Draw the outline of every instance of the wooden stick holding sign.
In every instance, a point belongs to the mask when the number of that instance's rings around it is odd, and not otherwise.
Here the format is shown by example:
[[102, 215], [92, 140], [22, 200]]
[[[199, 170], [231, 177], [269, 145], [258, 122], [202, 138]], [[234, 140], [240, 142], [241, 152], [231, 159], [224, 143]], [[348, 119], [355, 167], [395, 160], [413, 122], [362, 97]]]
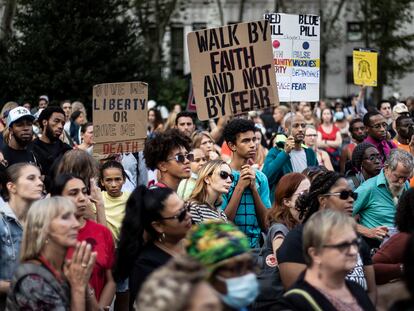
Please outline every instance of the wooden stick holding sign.
[[145, 82], [123, 82], [119, 83], [100, 84], [93, 87], [93, 110], [94, 132], [94, 155], [103, 155], [125, 153], [137, 152], [143, 149], [144, 143], [147, 133], [147, 108], [148, 86]]
[[223, 116], [239, 114], [275, 106], [279, 104], [273, 60], [269, 23], [263, 20], [254, 22], [235, 24], [213, 29], [207, 29], [189, 33], [187, 37], [193, 86], [198, 118], [202, 120], [217, 118]]

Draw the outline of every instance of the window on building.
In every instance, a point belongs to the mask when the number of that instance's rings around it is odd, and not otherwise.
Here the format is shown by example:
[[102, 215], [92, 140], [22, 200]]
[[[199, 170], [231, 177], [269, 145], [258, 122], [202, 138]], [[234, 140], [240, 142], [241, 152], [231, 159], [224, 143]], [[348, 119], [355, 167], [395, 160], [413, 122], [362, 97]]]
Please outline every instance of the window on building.
[[193, 31], [201, 30], [202, 29], [206, 29], [207, 27], [207, 23], [200, 22], [196, 22], [192, 24], [192, 27]]
[[183, 75], [184, 67], [184, 29], [182, 24], [172, 24], [171, 27], [171, 46], [170, 51], [171, 71], [173, 75]]
[[348, 22], [347, 25], [347, 41], [349, 42], [362, 41], [363, 39], [363, 23], [361, 22]]
[[347, 56], [346, 59], [346, 83], [348, 84], [352, 84], [354, 83], [353, 74], [353, 56]]

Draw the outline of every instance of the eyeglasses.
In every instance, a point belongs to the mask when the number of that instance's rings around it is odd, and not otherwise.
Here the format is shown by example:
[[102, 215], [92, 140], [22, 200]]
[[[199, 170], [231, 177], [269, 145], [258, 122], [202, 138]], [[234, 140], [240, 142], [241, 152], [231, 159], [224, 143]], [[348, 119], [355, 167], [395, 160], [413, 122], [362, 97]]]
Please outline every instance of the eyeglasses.
[[305, 137], [317, 137], [317, 134], [306, 134]]
[[358, 238], [350, 242], [345, 242], [337, 244], [325, 245], [322, 246], [325, 248], [334, 248], [339, 250], [340, 252], [344, 252], [349, 250], [351, 246], [354, 246], [359, 249], [361, 244], [361, 238]]
[[178, 214], [170, 217], [162, 217], [161, 219], [165, 220], [176, 219], [181, 223], [185, 218], [188, 212], [189, 213], [190, 211], [190, 205], [189, 205], [185, 207], [181, 208]]
[[207, 159], [204, 157], [200, 157], [202, 158], [195, 158], [191, 161], [193, 162], [200, 163], [202, 161], [207, 162]]
[[376, 129], [380, 129], [381, 127], [385, 129], [389, 128], [388, 127], [388, 124], [385, 122], [381, 123], [379, 123], [368, 127], [370, 127]]
[[330, 193], [326, 193], [325, 196], [332, 196], [330, 195], [336, 196], [340, 196], [338, 197], [342, 200], [346, 200], [350, 197], [351, 197], [355, 200], [357, 200], [359, 194], [351, 190], [342, 190], [344, 191]]
[[367, 157], [364, 157], [363, 160], [368, 160], [372, 162], [377, 161], [375, 160], [380, 161], [382, 161], [382, 156], [379, 154], [373, 154]]
[[234, 179], [234, 176], [232, 174], [225, 171], [220, 171], [219, 175], [223, 180], [227, 180], [227, 178], [231, 178], [230, 179], [233, 183]]
[[186, 159], [187, 160], [191, 162], [194, 161], [194, 154], [188, 153], [190, 154], [183, 155], [185, 154], [178, 154], [172, 157], [167, 159], [167, 161], [175, 160], [176, 162], [181, 163], [185, 163]]

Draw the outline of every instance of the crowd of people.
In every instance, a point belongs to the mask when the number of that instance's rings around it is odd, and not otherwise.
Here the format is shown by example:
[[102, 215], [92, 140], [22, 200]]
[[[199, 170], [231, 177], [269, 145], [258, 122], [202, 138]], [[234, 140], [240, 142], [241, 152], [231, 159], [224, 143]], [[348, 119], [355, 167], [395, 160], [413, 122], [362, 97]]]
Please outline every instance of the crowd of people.
[[30, 310], [203, 311], [326, 310], [331, 311], [390, 310], [414, 310], [414, 188], [414, 99], [382, 101], [374, 108], [365, 103], [365, 87], [347, 103], [341, 100], [282, 104], [269, 110], [203, 122], [177, 104], [169, 114], [152, 103], [148, 110], [147, 138], [142, 152], [101, 155], [94, 154], [93, 125], [82, 102], [63, 101], [60, 106], [50, 105], [47, 95], [40, 96], [37, 107], [9, 102], [2, 107], [0, 118], [0, 310]]

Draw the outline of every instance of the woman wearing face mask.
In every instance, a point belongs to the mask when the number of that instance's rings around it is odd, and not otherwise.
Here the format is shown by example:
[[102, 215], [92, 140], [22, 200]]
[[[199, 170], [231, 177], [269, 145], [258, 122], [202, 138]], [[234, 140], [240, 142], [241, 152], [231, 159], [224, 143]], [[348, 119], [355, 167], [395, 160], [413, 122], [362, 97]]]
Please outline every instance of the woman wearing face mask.
[[191, 172], [191, 177], [181, 180], [179, 185], [177, 191], [178, 196], [184, 200], [188, 199], [194, 189], [198, 176], [198, 174], [201, 168], [207, 161], [207, 159], [203, 151], [199, 148], [194, 148], [191, 153], [193, 154], [193, 159], [190, 164]]
[[209, 272], [208, 281], [219, 295], [224, 305], [224, 311], [247, 311], [247, 307], [254, 302], [259, 292], [259, 285], [254, 270], [253, 256], [250, 253], [250, 244], [247, 238], [235, 225], [216, 220], [210, 220], [193, 227], [187, 237], [186, 246], [187, 254], [198, 261], [206, 267]]
[[[24, 233], [20, 255], [21, 263], [14, 274], [10, 292], [7, 298], [7, 310], [70, 310], [75, 311], [98, 310], [98, 307], [91, 298], [88, 286], [88, 281], [96, 259], [96, 253], [92, 253], [91, 246], [85, 242], [80, 243], [76, 240], [79, 229], [79, 223], [75, 217], [75, 207], [70, 200], [60, 197], [54, 197], [35, 202], [31, 207], [28, 213], [24, 228]], [[66, 252], [70, 247], [75, 248], [74, 256], [71, 261], [65, 261]]]
[[[308, 193], [300, 196], [297, 201], [296, 205], [300, 212], [300, 218], [303, 219], [303, 225], [315, 213], [319, 210], [331, 209], [345, 213], [350, 217], [352, 216], [353, 204], [357, 196], [350, 188], [345, 178], [341, 175], [335, 172], [327, 171], [319, 174], [312, 182]], [[289, 288], [306, 268], [306, 264], [302, 249], [303, 241], [302, 236], [303, 230], [303, 226], [298, 226], [290, 231], [277, 252], [281, 278], [285, 289]], [[368, 246], [363, 243], [357, 258], [357, 264], [353, 270], [345, 277], [349, 280], [352, 280], [360, 284], [369, 294], [372, 301], [376, 302], [376, 289], [374, 272]]]
[[[90, 244], [93, 251], [97, 253], [96, 259], [96, 263], [93, 268], [89, 283], [92, 289], [97, 302], [101, 308], [105, 308], [111, 305], [115, 292], [115, 283], [113, 279], [111, 270], [113, 265], [115, 252], [114, 247], [114, 243], [111, 232], [104, 226], [85, 218], [86, 213], [89, 200], [86, 186], [82, 179], [73, 175], [67, 174], [62, 174], [57, 177], [54, 182], [51, 191], [51, 196], [62, 196], [71, 200], [76, 206], [75, 216], [79, 224], [79, 231], [77, 237], [79, 242], [85, 241]], [[68, 259], [72, 258], [76, 249], [70, 248], [67, 254]]]
[[17, 163], [7, 168], [4, 181], [2, 179], [2, 194], [7, 204], [0, 207], [0, 303], [0, 311], [5, 308], [6, 295], [10, 285], [10, 281], [19, 259], [19, 253], [23, 232], [23, 225], [26, 219], [27, 213], [31, 204], [42, 197], [43, 183], [40, 171], [36, 166], [26, 163]]
[[293, 172], [283, 176], [280, 180], [276, 188], [274, 203], [268, 214], [269, 227], [268, 232], [272, 245], [273, 252], [276, 257], [276, 250], [279, 248], [288, 232], [301, 222], [299, 218], [299, 212], [296, 208], [296, 201], [298, 197], [309, 190], [310, 182], [306, 176], [302, 174]]
[[341, 212], [330, 210], [324, 210], [316, 213], [310, 217], [303, 229], [303, 242], [304, 256], [307, 268], [291, 288], [284, 294], [284, 298], [278, 303], [286, 308], [274, 307], [270, 310], [293, 310], [302, 311], [313, 310], [336, 311], [348, 310], [353, 311], [365, 311], [376, 310], [363, 288], [355, 282], [346, 279], [348, 272], [353, 269], [357, 261], [359, 245], [361, 240], [357, 237], [355, 220]]
[[132, 311], [135, 299], [140, 290], [142, 285], [147, 278], [153, 271], [167, 263], [168, 260], [184, 252], [183, 239], [188, 231], [191, 227], [191, 217], [188, 210], [184, 205], [184, 203], [172, 189], [168, 188], [158, 188], [148, 189], [144, 186], [138, 186], [131, 194], [127, 202], [125, 216], [122, 225], [120, 238], [117, 251], [117, 259], [114, 271], [116, 281], [119, 282], [129, 278], [130, 302], [130, 310]]
[[220, 219], [227, 222], [227, 217], [221, 208], [221, 198], [222, 194], [228, 193], [233, 180], [233, 177], [230, 166], [225, 162], [221, 160], [213, 160], [204, 165], [201, 169], [194, 189], [187, 204], [189, 207], [193, 223], [199, 223], [209, 219]]

